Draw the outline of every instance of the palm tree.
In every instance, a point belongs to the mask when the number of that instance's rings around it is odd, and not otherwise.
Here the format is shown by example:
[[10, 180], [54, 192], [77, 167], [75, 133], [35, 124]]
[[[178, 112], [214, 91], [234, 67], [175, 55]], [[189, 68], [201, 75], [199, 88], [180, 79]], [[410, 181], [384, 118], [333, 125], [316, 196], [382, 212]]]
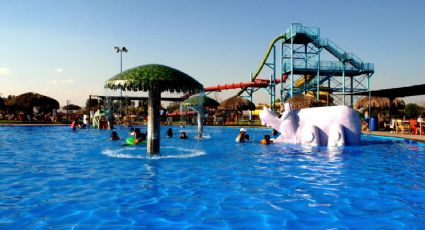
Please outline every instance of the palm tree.
[[105, 88], [109, 88], [115, 90], [119, 89], [131, 91], [148, 91], [148, 124], [147, 147], [147, 152], [150, 154], [155, 154], [159, 153], [160, 137], [160, 112], [161, 92], [167, 91], [171, 93], [178, 93], [183, 92], [194, 93], [202, 90], [204, 86], [188, 75], [176, 69], [164, 65], [154, 64], [149, 64], [136, 67], [125, 71], [113, 77], [106, 81]]

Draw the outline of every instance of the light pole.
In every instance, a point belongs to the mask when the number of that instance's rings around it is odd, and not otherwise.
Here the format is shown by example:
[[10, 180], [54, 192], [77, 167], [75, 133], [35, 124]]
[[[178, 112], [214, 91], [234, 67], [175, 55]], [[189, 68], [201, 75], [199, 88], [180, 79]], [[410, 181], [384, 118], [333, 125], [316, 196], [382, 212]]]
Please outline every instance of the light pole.
[[[125, 47], [120, 47], [122, 48], [115, 46], [114, 49], [115, 52], [120, 54], [120, 73], [122, 73], [122, 57], [123, 52], [127, 53], [128, 51], [129, 50]], [[122, 110], [122, 89], [120, 89], [120, 113], [121, 115], [123, 111]]]

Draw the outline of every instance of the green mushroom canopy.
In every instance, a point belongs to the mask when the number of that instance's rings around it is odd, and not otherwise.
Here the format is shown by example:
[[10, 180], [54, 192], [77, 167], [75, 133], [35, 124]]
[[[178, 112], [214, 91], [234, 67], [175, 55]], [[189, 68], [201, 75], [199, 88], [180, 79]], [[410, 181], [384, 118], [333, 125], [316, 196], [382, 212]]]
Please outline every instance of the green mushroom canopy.
[[176, 69], [164, 65], [154, 64], [148, 64], [129, 69], [113, 77], [106, 81], [105, 88], [115, 89], [120, 89], [130, 91], [148, 91], [155, 88], [161, 92], [167, 91], [173, 93], [178, 93], [182, 92], [193, 93], [197, 92], [203, 89], [203, 85], [188, 75]]

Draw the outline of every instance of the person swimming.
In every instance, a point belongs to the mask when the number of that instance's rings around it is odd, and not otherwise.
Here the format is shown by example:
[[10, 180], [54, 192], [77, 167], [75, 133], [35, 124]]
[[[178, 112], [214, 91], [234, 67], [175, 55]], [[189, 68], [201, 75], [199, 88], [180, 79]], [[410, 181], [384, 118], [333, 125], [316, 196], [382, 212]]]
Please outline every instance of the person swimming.
[[265, 134], [264, 139], [261, 140], [260, 143], [263, 144], [267, 145], [273, 143], [273, 140], [270, 139], [270, 135], [266, 135]]
[[188, 139], [188, 137], [186, 133], [187, 132], [182, 131], [180, 134], [180, 137], [178, 138], [183, 139]]
[[134, 130], [135, 144], [136, 144], [146, 141], [147, 138], [145, 137], [147, 136], [146, 133], [141, 133], [141, 132], [140, 128], [135, 128]]
[[111, 140], [120, 140], [120, 139], [116, 131], [112, 131], [114, 132], [111, 132], [110, 139]]

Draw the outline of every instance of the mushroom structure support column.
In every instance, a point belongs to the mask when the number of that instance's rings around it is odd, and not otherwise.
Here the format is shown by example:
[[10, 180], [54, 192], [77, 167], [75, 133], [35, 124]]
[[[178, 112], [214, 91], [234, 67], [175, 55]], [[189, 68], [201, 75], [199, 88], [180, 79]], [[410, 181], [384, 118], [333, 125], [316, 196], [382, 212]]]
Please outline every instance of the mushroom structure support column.
[[201, 139], [202, 139], [203, 127], [203, 118], [204, 114], [203, 111], [203, 107], [204, 106], [200, 105], [197, 112], [198, 112], [197, 116], [198, 130], [198, 138]]
[[153, 88], [149, 90], [148, 105], [148, 114], [147, 137], [147, 154], [158, 154], [160, 147], [160, 111], [161, 95], [161, 91], [157, 87], [153, 87]]

